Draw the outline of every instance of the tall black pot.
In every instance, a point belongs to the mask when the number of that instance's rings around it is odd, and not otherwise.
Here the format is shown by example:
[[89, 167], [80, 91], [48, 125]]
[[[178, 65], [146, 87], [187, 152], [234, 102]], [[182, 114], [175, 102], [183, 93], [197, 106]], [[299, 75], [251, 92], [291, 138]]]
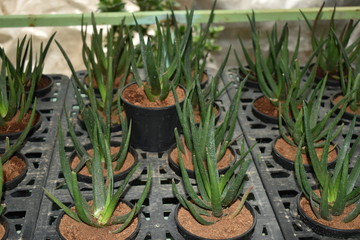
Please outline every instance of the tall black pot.
[[[124, 99], [121, 94], [121, 99], [128, 119], [132, 121], [131, 144], [134, 148], [139, 148], [145, 151], [154, 152], [162, 152], [167, 150], [176, 142], [175, 138], [174, 129], [181, 127], [177, 113], [175, 104], [167, 107], [155, 108], [144, 107], [133, 104]], [[124, 87], [123, 91], [131, 85], [137, 83], [132, 83]]]
[[[26, 157], [22, 154], [18, 152], [17, 152], [12, 156], [15, 156], [21, 160], [25, 165], [24, 169], [22, 170], [20, 174], [11, 180], [3, 183], [3, 186], [4, 190], [9, 190], [13, 189], [25, 178], [29, 167], [29, 163]], [[4, 149], [0, 149], [0, 155], [4, 153], [5, 151]], [[9, 161], [11, 159], [10, 157]]]

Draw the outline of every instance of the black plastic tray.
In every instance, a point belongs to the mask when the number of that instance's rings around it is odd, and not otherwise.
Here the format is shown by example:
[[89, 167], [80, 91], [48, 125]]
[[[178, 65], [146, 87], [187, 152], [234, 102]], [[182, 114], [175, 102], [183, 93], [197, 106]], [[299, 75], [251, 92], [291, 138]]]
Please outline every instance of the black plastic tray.
[[[31, 136], [25, 143], [20, 152], [29, 160], [29, 168], [25, 178], [16, 188], [5, 192], [4, 197], [7, 208], [4, 214], [9, 223], [9, 234], [8, 239], [33, 239], [34, 232], [43, 193], [43, 188], [45, 185], [57, 134], [57, 120], [60, 117], [65, 96], [68, 87], [69, 79], [62, 75], [52, 74], [54, 75], [47, 75], [55, 81], [52, 89], [49, 93], [42, 97], [38, 98], [37, 105], [37, 110], [41, 112], [43, 120], [40, 128], [35, 132]], [[0, 142], [3, 147], [4, 142]]]
[[[318, 239], [332, 239], [314, 233], [301, 221], [296, 208], [296, 195], [300, 192], [296, 184], [293, 171], [286, 170], [281, 166], [276, 163], [273, 159], [271, 145], [273, 141], [279, 134], [278, 128], [276, 124], [267, 124], [256, 118], [251, 111], [251, 105], [254, 100], [262, 94], [258, 88], [245, 87], [243, 90], [241, 110], [238, 115], [238, 119], [242, 130], [249, 146], [257, 142], [257, 145], [252, 152], [253, 157], [259, 159], [255, 163], [257, 169], [264, 186], [282, 232], [285, 239], [299, 239], [303, 240]], [[341, 91], [338, 87], [327, 87], [324, 94], [322, 104], [322, 115], [330, 108], [330, 100], [333, 95]], [[239, 79], [236, 73], [236, 67], [230, 67], [223, 73], [223, 78], [224, 82], [234, 81], [237, 86]], [[348, 129], [349, 120], [341, 120], [345, 125], [343, 132], [343, 136], [338, 137], [337, 142], [341, 142]], [[233, 88], [229, 88], [228, 91], [230, 98], [234, 97], [237, 87]], [[359, 130], [359, 126], [357, 122], [357, 131]]]
[[[167, 152], [161, 153], [150, 153], [139, 150], [136, 150], [142, 163], [138, 170], [136, 171], [130, 184], [130, 187], [124, 198], [133, 202], [137, 200], [144, 188], [146, 177], [148, 163], [152, 164], [154, 171], [152, 179], [152, 186], [150, 194], [144, 204], [143, 211], [141, 215], [141, 226], [140, 231], [136, 239], [183, 239], [177, 231], [173, 217], [173, 211], [176, 207], [177, 201], [172, 192], [171, 187], [171, 182], [173, 178], [180, 185], [180, 177], [175, 174], [169, 167], [167, 159]], [[281, 232], [273, 211], [267, 198], [264, 188], [254, 165], [252, 163], [248, 172], [249, 179], [246, 185], [254, 187], [249, 198], [251, 205], [254, 206], [258, 214], [258, 222], [255, 231], [253, 235], [253, 239], [284, 239]], [[55, 221], [61, 210], [45, 196], [43, 196], [35, 233], [34, 238], [38, 240], [45, 239], [58, 239], [55, 229]], [[56, 190], [57, 185], [63, 182], [63, 178], [59, 161], [58, 144], [56, 143], [52, 158], [52, 164], [49, 170], [47, 182], [45, 187], [62, 201], [68, 204], [72, 202], [70, 197], [65, 187]], [[88, 142], [87, 134], [76, 124], [76, 116], [78, 108], [72, 87], [69, 87], [67, 95], [66, 108], [74, 120], [76, 127], [76, 131], [84, 144]], [[221, 109], [226, 109], [230, 102], [226, 93], [219, 102]], [[74, 149], [69, 137], [66, 137], [65, 142], [68, 157]], [[91, 185], [85, 183], [81, 183], [81, 188], [85, 195], [89, 194], [91, 189]], [[114, 140], [121, 140], [121, 131], [113, 133]], [[65, 120], [63, 115], [62, 121], [64, 136], [68, 136], [65, 131], [67, 129]], [[235, 135], [240, 135], [241, 131], [238, 125]], [[85, 71], [80, 71], [78, 75], [84, 75]], [[236, 143], [234, 148], [239, 148]]]

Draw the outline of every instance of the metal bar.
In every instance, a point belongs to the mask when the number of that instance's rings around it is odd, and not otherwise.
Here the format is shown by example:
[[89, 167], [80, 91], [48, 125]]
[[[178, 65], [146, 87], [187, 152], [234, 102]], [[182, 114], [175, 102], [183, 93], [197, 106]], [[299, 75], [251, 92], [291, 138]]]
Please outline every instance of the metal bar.
[[[83, 14], [50, 14], [28, 15], [0, 15], [0, 28], [11, 27], [35, 27], [58, 26], [70, 26], [81, 25], [82, 17], [84, 17], [84, 23], [89, 24], [91, 23], [90, 13]], [[304, 20], [298, 9], [268, 9], [266, 10], [254, 10], [257, 22], [266, 21], [291, 21]], [[215, 16], [214, 23], [248, 22], [247, 15], [251, 14], [252, 10], [215, 10]], [[133, 13], [123, 12], [118, 12], [116, 13], [95, 13], [97, 24], [102, 25], [119, 25], [121, 21], [125, 16], [125, 24], [130, 25], [134, 25]], [[165, 20], [170, 11], [154, 11], [150, 12], [138, 12], [134, 13], [139, 24], [151, 24], [155, 23], [155, 15], [160, 21]], [[360, 7], [337, 7], [335, 17], [335, 19], [358, 19], [360, 15]], [[210, 12], [209, 10], [196, 10], [194, 16], [193, 23], [207, 23]], [[317, 8], [307, 8], [302, 10], [310, 20], [314, 19], [319, 9]], [[323, 9], [322, 19], [330, 19], [333, 9], [331, 6]], [[186, 11], [175, 11], [178, 22], [185, 23], [186, 19], [185, 17]]]

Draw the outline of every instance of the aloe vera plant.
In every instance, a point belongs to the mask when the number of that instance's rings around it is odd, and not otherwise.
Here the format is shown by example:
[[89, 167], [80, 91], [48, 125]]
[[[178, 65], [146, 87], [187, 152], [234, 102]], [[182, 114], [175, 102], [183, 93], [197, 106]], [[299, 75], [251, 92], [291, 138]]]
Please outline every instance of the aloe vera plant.
[[32, 82], [35, 82], [35, 85], [40, 81], [42, 74], [46, 58], [49, 48], [56, 33], [51, 35], [44, 48], [41, 42], [38, 56], [34, 56], [33, 49], [32, 36], [28, 40], [26, 34], [22, 39], [17, 41], [15, 64], [12, 64], [5, 52], [4, 48], [0, 48], [0, 58], [4, 61], [6, 60], [8, 63], [8, 70], [13, 77], [17, 79], [21, 85], [23, 85], [31, 91]]
[[[127, 41], [129, 39], [125, 36], [125, 28], [122, 22], [118, 29], [120, 33], [116, 39], [114, 38], [113, 29], [107, 30], [106, 42], [103, 41], [103, 30], [97, 30], [96, 19], [92, 13], [92, 25], [93, 33], [91, 36], [91, 43], [89, 47], [86, 42], [87, 31], [82, 24], [82, 32], [83, 47], [82, 51], [84, 63], [86, 67], [88, 75], [89, 86], [87, 89], [77, 75], [75, 70], [66, 52], [63, 48], [60, 43], [56, 41], [56, 43], [61, 51], [72, 73], [73, 80], [75, 81], [76, 85], [82, 92], [88, 96], [93, 92], [91, 85], [95, 88], [92, 80], [93, 78], [99, 90], [100, 97], [96, 98], [98, 109], [103, 112], [109, 103], [109, 99], [112, 100], [110, 104], [115, 105], [113, 101], [113, 90], [116, 89], [114, 85], [116, 77], [120, 77], [120, 83], [119, 88], [121, 88], [124, 84], [129, 75], [130, 69], [130, 59]], [[131, 33], [127, 30], [126, 30], [127, 35]], [[104, 45], [106, 45], [106, 50], [104, 50]]]
[[[172, 185], [173, 192], [183, 207], [190, 211], [193, 216], [200, 224], [209, 225], [219, 221], [208, 221], [203, 216], [214, 216], [220, 219], [224, 216], [223, 209], [228, 207], [240, 197], [245, 181], [246, 172], [252, 160], [246, 158], [250, 150], [245, 151], [244, 146], [244, 142], [242, 142], [240, 153], [241, 155], [239, 160], [232, 164], [228, 170], [224, 174], [220, 176], [218, 170], [217, 165], [219, 150], [216, 145], [215, 127], [214, 115], [210, 115], [210, 126], [206, 142], [205, 155], [205, 159], [198, 160], [197, 152], [193, 153], [194, 168], [196, 179], [196, 184], [200, 194], [198, 194], [191, 183], [187, 172], [185, 168], [182, 156], [179, 153], [180, 166], [183, 181], [186, 193], [189, 195], [190, 199], [180, 194], [174, 181]], [[245, 193], [236, 211], [231, 214], [232, 217], [237, 216], [240, 212], [251, 189], [250, 187]], [[183, 147], [178, 140], [177, 147], [180, 152]]]
[[[239, 86], [234, 99], [230, 105], [229, 109], [226, 113], [224, 120], [216, 127], [212, 123], [212, 119], [215, 118], [215, 111], [212, 104], [207, 104], [203, 103], [202, 120], [197, 127], [194, 118], [193, 107], [191, 101], [192, 92], [200, 87], [188, 91], [182, 109], [176, 97], [176, 106], [184, 137], [184, 143], [189, 151], [196, 157], [197, 161], [206, 162], [206, 148], [208, 145], [208, 141], [210, 138], [210, 130], [214, 130], [215, 144], [217, 150], [216, 159], [217, 157], [217, 162], [223, 158], [227, 149], [231, 144], [233, 140], [233, 135], [237, 118], [237, 114], [240, 107], [240, 102], [241, 94], [245, 81]], [[175, 133], [177, 143], [180, 144], [180, 151], [186, 155], [185, 148], [181, 142], [178, 132], [176, 130]]]
[[[244, 65], [235, 49], [234, 52], [238, 65], [240, 74], [245, 77], [245, 76], [249, 75], [248, 80], [258, 81], [261, 76], [257, 76], [258, 74], [257, 65], [261, 65], [263, 69], [267, 69], [267, 75], [275, 77], [278, 73], [279, 58], [284, 58], [284, 61], [288, 61], [289, 52], [288, 49], [288, 28], [287, 24], [284, 25], [279, 36], [278, 32], [278, 28], [276, 23], [272, 29], [270, 34], [267, 34], [267, 38], [269, 45], [268, 53], [267, 57], [265, 57], [259, 43], [260, 37], [256, 25], [255, 13], [253, 12], [251, 16], [248, 16], [249, 21], [251, 29], [251, 33], [252, 53], [248, 51], [242, 39], [239, 38], [240, 45], [245, 58], [245, 63]], [[296, 58], [298, 53], [299, 43], [299, 34], [296, 45], [296, 47], [292, 59], [293, 62]], [[255, 59], [251, 58], [253, 54]]]
[[[301, 150], [301, 146], [299, 146], [296, 156], [295, 167], [295, 173], [297, 182], [305, 197], [309, 200], [312, 209], [316, 217], [331, 221], [332, 216], [338, 216], [343, 214], [345, 207], [355, 203], [355, 208], [341, 220], [346, 223], [352, 221], [360, 212], [360, 205], [358, 201], [360, 198], [360, 187], [356, 184], [360, 174], [360, 164], [359, 157], [354, 154], [360, 140], [359, 136], [355, 138], [355, 142], [351, 143], [352, 138], [354, 135], [356, 119], [354, 118], [350, 125], [349, 129], [344, 140], [340, 145], [340, 151], [339, 151], [334, 171], [327, 170], [327, 153], [330, 147], [330, 142], [332, 138], [335, 124], [333, 122], [327, 132], [326, 140], [324, 146], [324, 152], [321, 158], [317, 156], [313, 137], [311, 133], [310, 118], [306, 104], [304, 107], [304, 124], [305, 134], [301, 141], [304, 141], [314, 169], [316, 182], [319, 186], [320, 193], [316, 194], [306, 174], [302, 163], [300, 154]], [[355, 166], [350, 169], [350, 162], [354, 159]]]
[[[77, 180], [76, 170], [71, 168], [68, 160], [65, 155], [64, 142], [61, 125], [59, 121], [58, 127], [59, 135], [58, 139], [59, 143], [59, 150], [61, 166], [63, 171], [65, 180], [70, 194], [75, 204], [75, 212], [71, 210], [61, 202], [47, 190], [44, 191], [50, 199], [54, 201], [57, 205], [63, 209], [65, 213], [75, 220], [96, 227], [102, 227], [117, 224], [122, 224], [119, 228], [111, 233], [119, 233], [128, 226], [139, 211], [150, 189], [152, 172], [152, 167], [149, 165], [146, 185], [138, 201], [130, 212], [121, 216], [112, 216], [118, 204], [120, 199], [125, 192], [128, 183], [134, 173], [141, 163], [139, 163], [132, 169], [118, 188], [114, 190], [114, 178], [112, 166], [112, 162], [119, 156], [125, 153], [121, 151], [114, 155], [110, 155], [110, 147], [104, 135], [100, 121], [95, 116], [96, 114], [90, 107], [87, 114], [92, 115], [94, 121], [91, 123], [93, 127], [90, 134], [94, 152], [94, 156], [89, 156], [86, 151], [82, 150], [83, 155], [79, 155], [82, 160], [86, 159], [90, 159], [91, 163], [92, 183], [92, 198], [93, 204], [89, 205], [85, 198], [81, 193]], [[76, 149], [83, 149], [79, 141], [72, 138], [74, 145]], [[102, 169], [102, 162], [106, 162], [107, 172], [104, 182], [104, 177]], [[68, 131], [73, 135], [71, 126]]]
[[16, 52], [16, 64], [13, 65], [6, 54], [4, 49], [0, 47], [0, 57], [2, 61], [0, 73], [0, 126], [4, 126], [8, 122], [17, 116], [16, 122], [21, 122], [33, 104], [36, 85], [41, 78], [44, 65], [45, 58], [55, 33], [50, 38], [44, 49], [41, 43], [40, 48], [39, 59], [34, 61], [32, 39], [27, 40], [25, 36], [22, 40], [18, 40]]
[[[302, 99], [302, 104], [306, 104], [307, 106], [306, 110], [309, 117], [309, 125], [311, 130], [312, 138], [316, 147], [322, 147], [325, 143], [320, 141], [326, 136], [331, 123], [339, 123], [344, 112], [345, 108], [343, 106], [335, 118], [331, 118], [332, 114], [339, 109], [341, 105], [346, 105], [349, 97], [344, 98], [336, 104], [328, 111], [324, 115], [320, 117], [321, 103], [325, 88], [327, 77], [326, 77], [320, 82], [319, 82], [312, 92], [308, 99]], [[300, 104], [299, 99], [294, 93], [295, 91], [293, 86], [290, 90], [285, 102], [280, 104], [281, 113], [279, 115], [279, 132], [283, 139], [289, 144], [293, 146], [299, 146], [301, 142], [301, 139], [305, 131], [304, 126], [304, 114], [305, 109], [299, 108]], [[340, 127], [333, 134], [331, 141], [334, 140], [341, 131]], [[311, 77], [314, 77], [315, 71], [312, 71]]]
[[[143, 35], [134, 15], [134, 17], [139, 35], [141, 55], [140, 56], [143, 63], [143, 67], [145, 78], [145, 82], [143, 82], [138, 69], [136, 60], [132, 57], [131, 61], [132, 71], [135, 80], [138, 86], [144, 89], [144, 91], [148, 99], [153, 102], [158, 100], [161, 101], [165, 99], [168, 95], [172, 84], [176, 86], [179, 82], [180, 73], [181, 71], [180, 67], [181, 51], [182, 46], [181, 39], [175, 36], [174, 40], [169, 19], [165, 23], [163, 28], [156, 17], [156, 25], [157, 29], [155, 39], [155, 47], [156, 51], [153, 50], [153, 45], [150, 37], [145, 44], [144, 34]], [[130, 40], [130, 53], [134, 56], [135, 52], [135, 48]]]
[[[358, 38], [351, 42], [351, 38], [355, 29], [359, 23], [359, 20], [349, 20], [345, 26], [338, 33], [338, 28], [336, 25], [334, 17], [336, 13], [336, 5], [334, 8], [328, 27], [324, 27], [319, 25], [321, 18], [322, 12], [325, 2], [324, 2], [320, 8], [312, 25], [305, 14], [300, 10], [311, 32], [311, 42], [313, 50], [317, 49], [322, 44], [322, 50], [318, 56], [319, 60], [319, 66], [322, 71], [324, 76], [327, 74], [333, 78], [339, 80], [340, 78], [340, 66], [347, 69], [351, 68], [351, 64], [356, 60], [360, 52], [360, 39]], [[345, 62], [345, 57], [349, 59]], [[322, 29], [327, 29], [324, 31], [320, 30]], [[345, 51], [341, 51], [343, 47]], [[324, 40], [327, 43], [323, 44]]]

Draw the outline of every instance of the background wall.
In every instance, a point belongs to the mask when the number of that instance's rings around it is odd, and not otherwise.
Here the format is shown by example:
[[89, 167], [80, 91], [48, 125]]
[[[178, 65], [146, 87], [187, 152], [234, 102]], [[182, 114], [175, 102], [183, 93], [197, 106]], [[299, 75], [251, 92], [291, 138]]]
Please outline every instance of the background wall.
[[[9, 28], [0, 28], [0, 46], [5, 48], [6, 52], [14, 58], [17, 39], [21, 38], [25, 35], [32, 36], [33, 40], [34, 46], [39, 46], [40, 42], [46, 42], [49, 37], [53, 32], [57, 32], [55, 39], [60, 42], [69, 55], [76, 70], [84, 69], [81, 56], [81, 49], [80, 26], [73, 27], [63, 27]], [[35, 0], [0, 0], [0, 14], [27, 14], [56, 13], [88, 13], [96, 10], [98, 0], [59, 0], [55, 1]], [[322, 4], [323, 0], [245, 0], [218, 0], [217, 5], [217, 9], [260, 9], [295, 8], [318, 7]], [[222, 47], [222, 51], [213, 55], [216, 62], [222, 61], [223, 54], [231, 44], [234, 49], [241, 49], [238, 40], [238, 35], [250, 46], [248, 23], [237, 23], [235, 24], [220, 24], [226, 27], [224, 31], [220, 34], [218, 42]], [[47, 56], [47, 62], [45, 66], [44, 73], [60, 73], [70, 75], [70, 72], [66, 63], [56, 45], [53, 43]], [[299, 24], [302, 25], [302, 34], [301, 38], [303, 57], [304, 59], [311, 49], [308, 40], [308, 32], [306, 27], [303, 23], [297, 22], [289, 22], [290, 30], [294, 33], [291, 39], [294, 43]], [[192, 4], [198, 9], [210, 9], [213, 2], [212, 0], [181, 0], [182, 6], [191, 8]], [[345, 5], [350, 6], [360, 5], [360, 0], [332, 0], [326, 2], [326, 6], [333, 6], [334, 2], [339, 6]], [[272, 22], [258, 24], [259, 31], [264, 35], [266, 31], [270, 29], [273, 24]], [[232, 53], [229, 61], [229, 65], [235, 65], [236, 63]], [[133, 4], [126, 5], [133, 9]], [[359, 26], [356, 32], [359, 33]], [[285, 23], [279, 23], [280, 26]], [[359, 37], [358, 33], [355, 37]]]

